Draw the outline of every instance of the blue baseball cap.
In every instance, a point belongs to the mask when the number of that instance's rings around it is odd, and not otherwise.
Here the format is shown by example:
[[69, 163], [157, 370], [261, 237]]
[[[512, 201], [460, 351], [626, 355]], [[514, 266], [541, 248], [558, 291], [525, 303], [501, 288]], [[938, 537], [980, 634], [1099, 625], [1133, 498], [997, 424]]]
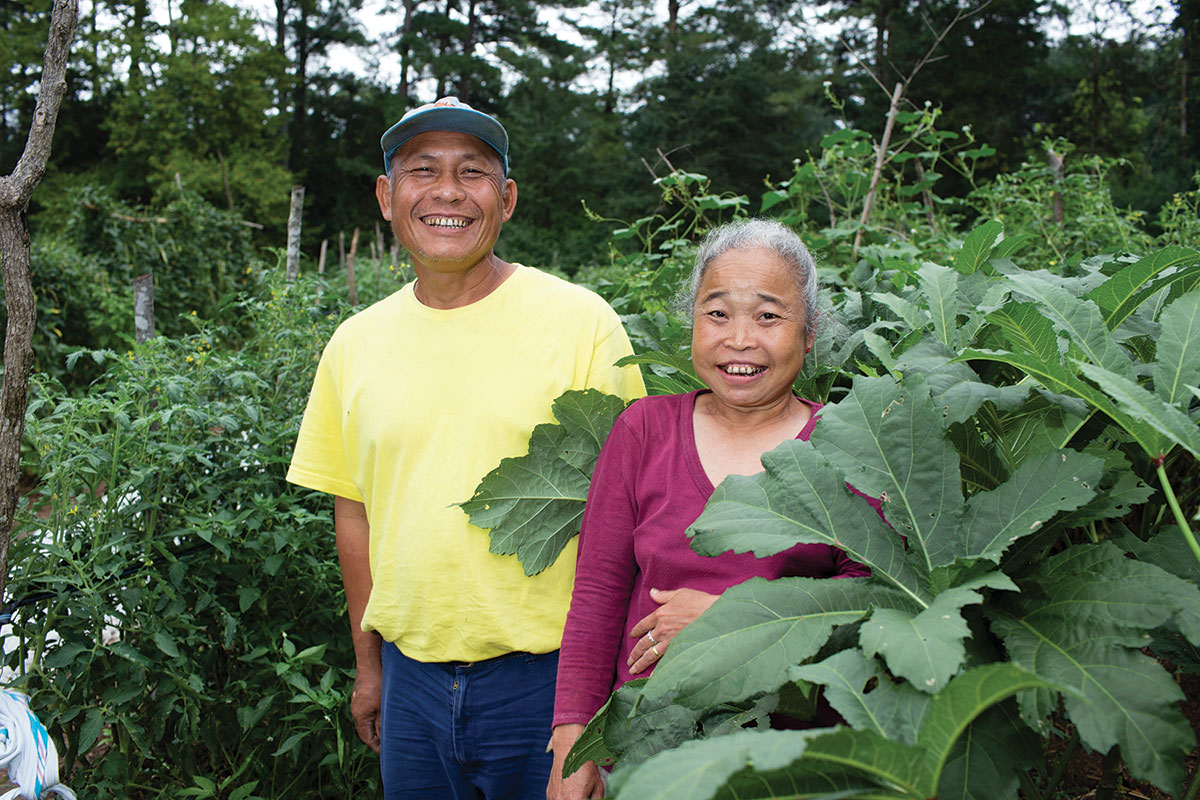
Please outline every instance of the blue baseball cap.
[[401, 119], [384, 133], [380, 141], [384, 156], [385, 173], [390, 175], [391, 162], [396, 151], [404, 144], [417, 135], [432, 131], [449, 131], [463, 133], [477, 137], [495, 150], [501, 159], [503, 175], [507, 178], [508, 166], [508, 136], [503, 126], [493, 117], [477, 110], [452, 95], [407, 111]]

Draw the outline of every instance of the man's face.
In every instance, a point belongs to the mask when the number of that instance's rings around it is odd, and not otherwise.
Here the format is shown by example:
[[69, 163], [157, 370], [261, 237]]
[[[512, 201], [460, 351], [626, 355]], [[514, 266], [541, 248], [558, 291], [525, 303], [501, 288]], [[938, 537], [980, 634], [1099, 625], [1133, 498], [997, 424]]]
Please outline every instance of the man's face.
[[491, 253], [503, 223], [510, 219], [515, 207], [517, 194], [515, 181], [503, 177], [499, 156], [479, 138], [463, 133], [434, 131], [418, 135], [404, 144], [393, 157], [391, 181], [385, 176], [378, 177], [376, 192], [382, 215], [390, 224], [399, 241], [409, 250], [418, 266], [437, 272], [464, 272], [478, 265]]

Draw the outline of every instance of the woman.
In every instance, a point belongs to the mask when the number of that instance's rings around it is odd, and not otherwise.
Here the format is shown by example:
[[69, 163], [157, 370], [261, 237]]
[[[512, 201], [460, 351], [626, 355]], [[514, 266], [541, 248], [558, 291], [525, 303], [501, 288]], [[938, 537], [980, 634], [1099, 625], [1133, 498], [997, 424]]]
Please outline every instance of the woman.
[[815, 335], [817, 293], [815, 266], [805, 246], [791, 230], [775, 222], [748, 219], [713, 230], [700, 246], [686, 297], [693, 316], [692, 361], [707, 390], [638, 400], [620, 416], [602, 450], [592, 480], [583, 521], [577, 574], [560, 656], [552, 743], [555, 759], [547, 794], [550, 799], [604, 796], [598, 767], [592, 762], [563, 782], [562, 761], [585, 725], [617, 686], [651, 671], [678, 632], [708, 608], [726, 588], [752, 578], [866, 576], [869, 569], [825, 545], [799, 545], [768, 559], [730, 552], [711, 559], [692, 552], [685, 530], [699, 515], [716, 486], [729, 474], [747, 475], [761, 471], [761, 455], [792, 438], [808, 439], [821, 406], [793, 395], [792, 387]]

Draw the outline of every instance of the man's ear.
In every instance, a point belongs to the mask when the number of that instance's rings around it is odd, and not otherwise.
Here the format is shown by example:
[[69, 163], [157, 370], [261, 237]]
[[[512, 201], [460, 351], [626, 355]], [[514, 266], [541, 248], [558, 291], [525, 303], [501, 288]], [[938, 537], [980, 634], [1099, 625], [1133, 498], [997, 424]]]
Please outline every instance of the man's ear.
[[505, 180], [502, 189], [502, 222], [507, 222], [513, 214], [516, 206], [518, 193], [515, 181], [510, 178]]
[[388, 176], [384, 175], [377, 176], [375, 192], [383, 220], [391, 221], [392, 217], [391, 212], [391, 182]]

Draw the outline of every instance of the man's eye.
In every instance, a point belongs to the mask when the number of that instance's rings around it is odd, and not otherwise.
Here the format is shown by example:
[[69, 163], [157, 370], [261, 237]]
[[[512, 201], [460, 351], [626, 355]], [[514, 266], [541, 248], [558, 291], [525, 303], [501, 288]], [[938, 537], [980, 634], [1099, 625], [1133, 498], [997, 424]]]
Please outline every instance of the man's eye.
[[726, 316], [725, 312], [721, 310], [711, 310], [705, 313], [711, 317], [719, 319], [724, 319]]

